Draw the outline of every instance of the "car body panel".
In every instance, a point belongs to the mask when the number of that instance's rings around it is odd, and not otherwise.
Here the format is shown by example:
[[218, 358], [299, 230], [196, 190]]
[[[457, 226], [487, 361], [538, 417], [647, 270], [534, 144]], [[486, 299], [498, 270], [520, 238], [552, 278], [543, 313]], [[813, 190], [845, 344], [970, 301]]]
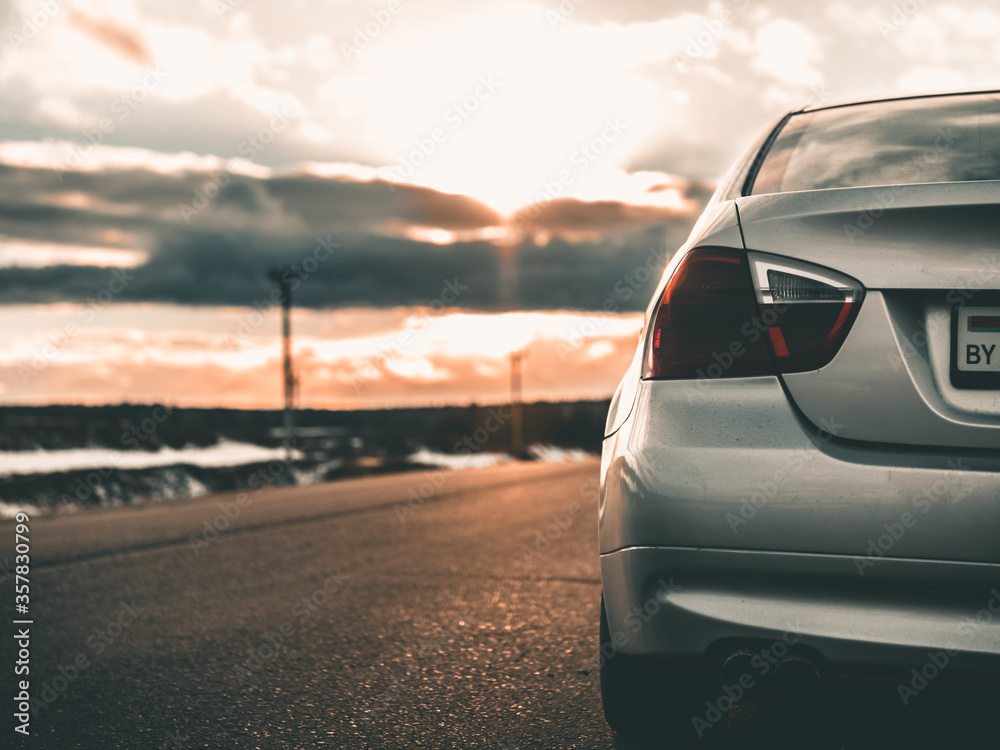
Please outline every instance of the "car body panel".
[[[628, 547], [657, 545], [844, 555], [844, 565], [861, 578], [874, 541], [877, 556], [1000, 564], [1000, 456], [949, 452], [912, 454], [903, 449], [875, 451], [856, 445], [842, 445], [835, 435], [842, 429], [835, 411], [817, 420], [824, 426], [816, 430], [796, 413], [776, 376], [708, 381], [641, 381], [631, 417], [605, 445], [606, 456], [599, 514], [600, 550], [606, 554]], [[880, 536], [894, 531], [900, 538], [878, 545]]]

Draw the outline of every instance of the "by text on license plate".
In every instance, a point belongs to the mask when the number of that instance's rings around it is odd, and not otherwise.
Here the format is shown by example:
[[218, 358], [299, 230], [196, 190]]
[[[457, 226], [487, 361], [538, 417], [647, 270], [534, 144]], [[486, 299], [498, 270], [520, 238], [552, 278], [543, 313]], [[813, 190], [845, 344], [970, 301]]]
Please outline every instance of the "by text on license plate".
[[954, 349], [956, 359], [955, 364], [959, 372], [978, 373], [1000, 373], [1000, 307], [967, 307], [958, 310], [955, 333], [956, 337], [956, 345]]

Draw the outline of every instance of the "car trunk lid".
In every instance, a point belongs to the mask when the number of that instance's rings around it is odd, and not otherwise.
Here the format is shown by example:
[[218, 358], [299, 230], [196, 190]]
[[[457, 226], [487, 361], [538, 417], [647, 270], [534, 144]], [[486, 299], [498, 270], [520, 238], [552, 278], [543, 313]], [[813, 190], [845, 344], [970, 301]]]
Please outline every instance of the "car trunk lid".
[[[737, 203], [746, 248], [820, 265], [856, 279], [868, 290], [857, 320], [834, 360], [821, 369], [782, 376], [792, 400], [810, 421], [841, 425], [838, 437], [876, 442], [987, 449], [1000, 449], [1000, 372], [970, 384], [965, 376], [955, 374], [958, 357], [957, 310], [976, 311], [980, 322], [1000, 312], [1000, 182], [957, 183], [834, 189], [743, 197]], [[1000, 358], [1000, 347], [991, 355]]]

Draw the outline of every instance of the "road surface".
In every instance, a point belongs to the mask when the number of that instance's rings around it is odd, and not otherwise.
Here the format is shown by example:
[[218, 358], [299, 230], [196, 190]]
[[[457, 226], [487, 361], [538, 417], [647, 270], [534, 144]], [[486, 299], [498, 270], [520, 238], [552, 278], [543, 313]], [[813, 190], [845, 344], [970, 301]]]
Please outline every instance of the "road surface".
[[[241, 497], [235, 493], [152, 507], [31, 520], [31, 693], [51, 700], [30, 723], [31, 738], [18, 746], [62, 748], [215, 748], [374, 747], [399, 748], [612, 747], [611, 735], [602, 718], [595, 674], [581, 674], [594, 653], [600, 587], [596, 548], [596, 464], [518, 464], [479, 470], [384, 476], [302, 488], [270, 488]], [[14, 619], [12, 579], [3, 585], [5, 614]], [[14, 660], [8, 643], [4, 644], [5, 674]], [[12, 541], [4, 540], [3, 553], [12, 555]], [[12, 538], [11, 523], [0, 526]]]
[[[303, 488], [267, 488], [162, 505], [31, 519], [31, 693], [38, 708], [27, 739], [12, 731], [10, 710], [5, 710], [4, 747], [83, 748], [461, 748], [469, 750], [621, 748], [603, 720], [595, 662], [600, 593], [596, 532], [597, 462], [573, 464], [512, 464], [485, 469], [374, 477]], [[14, 697], [12, 638], [2, 646], [5, 698]], [[14, 620], [12, 576], [3, 581], [3, 613]], [[4, 521], [2, 554], [12, 556], [13, 523]]]

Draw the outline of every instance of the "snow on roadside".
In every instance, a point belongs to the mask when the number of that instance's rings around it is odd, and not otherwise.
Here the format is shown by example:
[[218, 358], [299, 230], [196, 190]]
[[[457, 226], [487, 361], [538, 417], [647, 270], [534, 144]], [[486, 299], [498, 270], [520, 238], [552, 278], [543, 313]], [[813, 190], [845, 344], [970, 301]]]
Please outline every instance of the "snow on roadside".
[[[208, 468], [220, 468], [285, 459], [285, 448], [268, 448], [251, 444], [227, 441], [221, 441], [216, 445], [205, 448], [199, 447], [186, 447], [182, 449], [162, 448], [158, 452], [135, 451], [120, 451], [104, 448], [0, 452], [0, 477], [20, 475], [43, 474], [110, 467], [117, 469], [142, 469], [184, 464]], [[303, 457], [298, 451], [292, 455], [299, 460]]]
[[[408, 457], [408, 462], [436, 466], [451, 469], [480, 468], [515, 461], [509, 454], [499, 452], [493, 453], [484, 452], [472, 454], [446, 454], [422, 448]], [[556, 463], [579, 462], [591, 457], [592, 455], [580, 449], [568, 449], [550, 445], [534, 444], [527, 448], [527, 453], [536, 461], [546, 463]]]
[[14, 519], [18, 513], [23, 512], [32, 518], [40, 515], [44, 512], [38, 507], [26, 504], [13, 504], [0, 501], [0, 520], [7, 520]]
[[509, 462], [515, 460], [510, 455], [503, 453], [482, 452], [473, 454], [448, 454], [432, 451], [424, 447], [407, 457], [408, 462], [441, 467], [451, 469], [481, 468]]
[[591, 457], [591, 454], [577, 448], [564, 448], [550, 445], [534, 444], [527, 448], [527, 453], [537, 461], [548, 463], [556, 463], [579, 462]]

